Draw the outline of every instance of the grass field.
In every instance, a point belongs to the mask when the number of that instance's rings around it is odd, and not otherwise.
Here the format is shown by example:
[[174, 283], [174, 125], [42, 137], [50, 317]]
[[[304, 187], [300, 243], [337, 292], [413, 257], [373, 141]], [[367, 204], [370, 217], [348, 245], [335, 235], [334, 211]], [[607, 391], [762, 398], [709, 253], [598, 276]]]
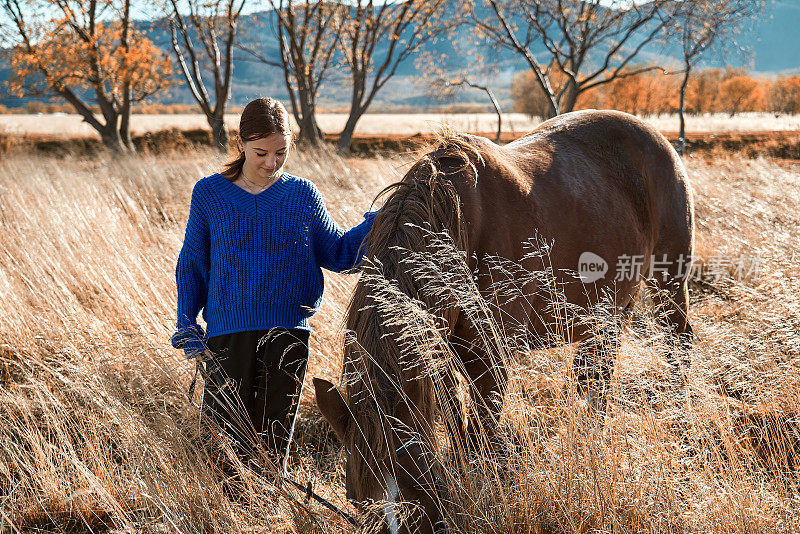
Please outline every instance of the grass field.
[[[444, 124], [460, 131], [481, 132], [494, 132], [496, 128], [496, 115], [492, 113], [464, 114], [367, 114], [360, 121], [356, 131], [357, 135], [408, 135], [436, 132]], [[739, 132], [762, 131], [789, 131], [800, 130], [800, 116], [783, 115], [779, 116], [769, 113], [743, 113], [733, 117], [723, 114], [707, 116], [687, 116], [687, 132]], [[0, 115], [0, 133], [19, 134], [40, 134], [64, 136], [88, 136], [97, 134], [77, 115]], [[185, 130], [196, 128], [208, 128], [205, 118], [199, 115], [133, 115], [131, 122], [132, 131], [137, 134], [170, 128]], [[540, 121], [518, 113], [509, 113], [503, 115], [504, 131], [522, 133], [532, 130]], [[326, 133], [334, 134], [340, 132], [347, 118], [344, 114], [323, 114], [318, 115], [320, 127]], [[678, 115], [664, 115], [644, 118], [663, 132], [676, 132], [679, 128]], [[226, 121], [230, 128], [238, 128], [238, 115], [227, 115]]]
[[[0, 164], [0, 532], [46, 531], [189, 532], [349, 532], [348, 525], [333, 514], [243, 472], [238, 500], [229, 498], [209, 448], [198, 434], [198, 413], [185, 394], [194, 367], [169, 346], [175, 306], [174, 265], [183, 236], [192, 184], [220, 167], [219, 157], [209, 152], [174, 156], [84, 160], [8, 155]], [[608, 422], [602, 431], [586, 429], [582, 403], [574, 398], [568, 370], [572, 346], [517, 356], [501, 432], [518, 449], [503, 466], [489, 461], [452, 477], [453, 503], [447, 515], [453, 532], [794, 532], [800, 530], [800, 336], [800, 277], [796, 274], [800, 233], [800, 166], [763, 159], [687, 159], [695, 194], [699, 257], [730, 259], [721, 272], [700, 277], [691, 288], [691, 319], [698, 336], [685, 396], [668, 384], [657, 335], [626, 331], [616, 371]], [[335, 219], [344, 226], [358, 221], [376, 193], [406, 172], [408, 159], [343, 159], [328, 153], [295, 154], [288, 170], [317, 182]], [[312, 480], [316, 491], [352, 512], [344, 497], [341, 449], [314, 406], [311, 390], [305, 391], [290, 474], [297, 480]], [[341, 362], [342, 318], [354, 277], [327, 273], [325, 304], [315, 317], [309, 375], [337, 380]], [[735, 261], [759, 258], [759, 273], [736, 273]]]

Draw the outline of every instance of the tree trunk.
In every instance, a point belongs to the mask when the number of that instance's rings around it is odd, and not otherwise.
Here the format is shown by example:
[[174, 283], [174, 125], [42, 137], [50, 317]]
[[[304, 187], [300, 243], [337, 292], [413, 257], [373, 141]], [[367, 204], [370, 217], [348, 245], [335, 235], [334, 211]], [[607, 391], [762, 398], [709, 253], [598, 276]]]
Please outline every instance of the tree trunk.
[[130, 130], [130, 112], [121, 117], [119, 133], [121, 143], [125, 146], [126, 150], [131, 152], [135, 152], [135, 147], [132, 140]]
[[118, 154], [128, 153], [131, 150], [124, 144], [117, 127], [116, 121], [109, 121], [99, 133], [100, 133], [103, 144], [109, 149]]
[[547, 110], [545, 119], [553, 118], [559, 115], [559, 111], [558, 102], [548, 86], [549, 84], [540, 70], [531, 63], [531, 69], [540, 88], [547, 101]]
[[323, 140], [323, 134], [317, 123], [316, 116], [316, 111], [314, 98], [310, 91], [300, 89], [299, 94], [299, 102], [301, 114], [299, 122], [300, 131], [298, 140], [302, 143], [313, 146], [318, 146], [322, 144]]
[[229, 150], [229, 135], [227, 127], [224, 120], [224, 115], [221, 117], [214, 115], [206, 117], [212, 131], [213, 145], [217, 150], [223, 154], [227, 154]]
[[358, 121], [363, 113], [358, 109], [352, 107], [346, 123], [340, 134], [337, 144], [337, 149], [340, 154], [349, 154], [353, 134]]
[[545, 118], [548, 119], [553, 118], [559, 115], [559, 110], [555, 107], [551, 101], [548, 101], [547, 117]]
[[487, 94], [493, 106], [498, 119], [496, 135], [494, 142], [499, 144], [502, 130], [502, 113], [498, 102], [492, 90], [488, 86], [484, 86], [473, 83], [465, 79], [464, 83], [471, 87], [481, 90]]
[[124, 89], [122, 108], [120, 115], [119, 135], [122, 143], [128, 151], [135, 152], [135, 148], [131, 138], [130, 127], [131, 104], [130, 101], [130, 91], [128, 88], [128, 84], [126, 82]]
[[101, 123], [88, 107], [70, 91], [63, 88], [57, 91], [60, 95], [72, 105], [76, 113], [83, 117], [83, 121], [89, 125], [99, 134], [104, 145], [108, 148], [117, 153], [124, 153], [130, 151], [129, 147], [125, 146], [122, 141], [119, 130], [117, 126], [119, 115], [113, 113], [104, 115], [106, 122], [105, 124]]
[[680, 89], [679, 118], [680, 125], [679, 128], [679, 134], [677, 151], [682, 156], [685, 152], [686, 147], [685, 128], [685, 97], [689, 79], [691, 66], [687, 63], [684, 76]]
[[96, 128], [100, 134], [104, 145], [108, 148], [117, 153], [123, 153], [130, 152], [130, 148], [124, 141], [121, 135], [121, 111], [113, 102], [108, 99], [102, 91], [102, 86], [94, 88], [95, 100], [99, 106], [105, 122]]
[[130, 25], [130, 14], [131, 0], [125, 0], [122, 22], [122, 33], [120, 39], [120, 43], [125, 53], [125, 77], [122, 86], [122, 102], [120, 112], [120, 118], [119, 133], [122, 143], [130, 152], [134, 152], [135, 148], [132, 141], [130, 131], [131, 99], [131, 82], [128, 61], [128, 55], [130, 51], [129, 39]]
[[317, 123], [315, 113], [311, 112], [312, 113], [303, 113], [300, 124], [299, 142], [313, 146], [320, 146], [323, 142], [323, 134]]
[[567, 113], [573, 111], [575, 107], [579, 93], [577, 84], [574, 79], [570, 79], [567, 83], [560, 107], [560, 113]]
[[502, 127], [502, 115], [500, 107], [498, 102], [495, 97], [493, 93], [490, 89], [486, 88], [485, 90], [489, 97], [492, 103], [496, 113], [498, 121], [497, 126], [497, 130], [495, 140], [495, 144], [500, 142]]
[[371, 102], [371, 96], [368, 97], [366, 103], [364, 103], [366, 87], [366, 66], [361, 62], [354, 62], [354, 66], [351, 69], [351, 80], [352, 84], [350, 109], [347, 121], [339, 136], [337, 144], [337, 151], [341, 154], [349, 154], [353, 135], [356, 126], [361, 117], [368, 108]]

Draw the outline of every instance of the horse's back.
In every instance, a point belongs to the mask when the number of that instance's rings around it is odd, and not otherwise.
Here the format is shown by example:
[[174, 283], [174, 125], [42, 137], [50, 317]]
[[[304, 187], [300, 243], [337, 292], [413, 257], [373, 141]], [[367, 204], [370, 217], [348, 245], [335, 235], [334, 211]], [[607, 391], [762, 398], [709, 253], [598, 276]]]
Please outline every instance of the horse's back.
[[[655, 128], [633, 115], [611, 110], [585, 110], [563, 115], [542, 123], [530, 137], [550, 146], [554, 154], [552, 170], [563, 178], [569, 177], [573, 186], [579, 181], [592, 182], [597, 186], [592, 192], [598, 195], [596, 204], [602, 204], [602, 199], [607, 200], [610, 192], [614, 189], [629, 208], [635, 211], [641, 230], [651, 234], [653, 254], [689, 253], [693, 237], [693, 211], [691, 190], [686, 172], [680, 157], [664, 136]], [[564, 171], [577, 165], [584, 167], [576, 176]], [[518, 147], [505, 147], [511, 152], [517, 150], [525, 151], [524, 142]]]
[[576, 112], [564, 114], [544, 122], [528, 135], [502, 148], [507, 156], [518, 165], [528, 166], [544, 154], [549, 155], [547, 168], [540, 167], [528, 176], [549, 172], [557, 174], [563, 180], [570, 180], [565, 186], [578, 190], [582, 189], [581, 183], [594, 181], [607, 189], [616, 186], [629, 193], [631, 201], [641, 205], [650, 193], [662, 199], [675, 186], [676, 182], [686, 182], [686, 174], [679, 157], [664, 136], [653, 127], [634, 116], [621, 112], [606, 110], [583, 110]]
[[563, 115], [545, 122], [527, 136], [501, 148], [486, 140], [476, 140], [484, 160], [477, 185], [460, 187], [472, 250], [477, 257], [491, 255], [519, 261], [531, 250], [523, 244], [533, 237], [553, 245], [547, 260], [556, 272], [576, 272], [586, 252], [603, 259], [609, 268], [604, 278], [593, 283], [590, 292], [578, 282], [566, 287], [567, 299], [581, 305], [591, 304], [606, 287], [619, 294], [619, 304], [624, 306], [636, 293], [641, 278], [619, 280], [620, 258], [639, 257], [643, 277], [652, 273], [651, 257], [666, 253], [673, 262], [679, 255], [691, 253], [693, 228], [691, 200], [686, 174], [680, 159], [664, 137], [655, 129], [633, 116], [619, 112], [587, 110]]
[[539, 233], [561, 235], [572, 230], [577, 240], [620, 241], [619, 233], [624, 233], [645, 248], [659, 249], [662, 240], [678, 241], [685, 247], [692, 241], [691, 195], [685, 170], [679, 157], [669, 143], [656, 129], [632, 115], [614, 111], [585, 110], [562, 115], [544, 122], [530, 134], [501, 148], [486, 141], [482, 151], [486, 161], [485, 179], [477, 187], [483, 214], [493, 220], [523, 216], [535, 224]]

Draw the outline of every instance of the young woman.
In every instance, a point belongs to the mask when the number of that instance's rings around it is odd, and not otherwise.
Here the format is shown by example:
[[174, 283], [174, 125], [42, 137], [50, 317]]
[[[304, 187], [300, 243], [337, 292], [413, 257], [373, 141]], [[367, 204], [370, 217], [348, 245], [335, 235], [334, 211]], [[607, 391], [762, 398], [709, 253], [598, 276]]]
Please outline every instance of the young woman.
[[[177, 263], [177, 331], [172, 337], [173, 346], [184, 349], [187, 355], [206, 359], [206, 380], [202, 411], [227, 432], [243, 460], [252, 458], [261, 444], [279, 461], [281, 472], [285, 471], [298, 403], [308, 359], [309, 320], [321, 303], [324, 281], [321, 268], [339, 272], [355, 267], [363, 241], [377, 212], [366, 213], [364, 222], [345, 232], [330, 217], [315, 184], [282, 171], [293, 144], [288, 114], [280, 101], [262, 97], [247, 104], [240, 119], [239, 155], [219, 173], [203, 178], [194, 186], [184, 242]], [[208, 328], [205, 332], [196, 322], [201, 308]]]

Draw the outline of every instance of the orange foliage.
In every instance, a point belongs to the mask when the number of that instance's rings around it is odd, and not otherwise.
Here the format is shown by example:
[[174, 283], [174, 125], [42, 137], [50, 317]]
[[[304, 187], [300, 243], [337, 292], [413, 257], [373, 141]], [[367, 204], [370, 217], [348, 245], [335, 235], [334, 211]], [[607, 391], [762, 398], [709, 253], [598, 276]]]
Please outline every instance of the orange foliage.
[[530, 116], [534, 116], [545, 117], [547, 112], [548, 100], [538, 83], [533, 72], [529, 70], [515, 74], [511, 84], [510, 92], [514, 107], [517, 112], [524, 113]]
[[677, 107], [677, 103], [673, 97], [676, 91], [676, 78], [659, 70], [655, 70], [636, 75], [618, 79], [604, 86], [600, 86], [598, 90], [602, 96], [603, 107], [623, 111], [634, 114], [646, 115], [666, 113], [674, 111]]
[[166, 86], [172, 72], [171, 62], [153, 43], [139, 32], [130, 32], [127, 49], [121, 45], [122, 30], [119, 22], [98, 24], [94, 35], [79, 36], [70, 30], [69, 17], [50, 21], [40, 38], [27, 49], [18, 46], [12, 55], [10, 65], [13, 73], [10, 83], [11, 91], [20, 96], [32, 90], [34, 83], [44, 84], [45, 90], [63, 87], [86, 89], [102, 88], [109, 98], [123, 98], [120, 93], [126, 82], [130, 84], [132, 101], [138, 101], [156, 93]]
[[[512, 100], [516, 111], [533, 116], [546, 117], [549, 101], [539, 84], [534, 73], [529, 70], [518, 73], [513, 79], [510, 88]], [[583, 109], [600, 107], [596, 91], [592, 90], [579, 94], [576, 102], [575, 109]], [[567, 80], [567, 76], [553, 67], [553, 71], [549, 76], [550, 82], [557, 93], [561, 91]], [[546, 70], [543, 65], [542, 70]]]
[[795, 75], [790, 77], [780, 77], [772, 83], [767, 92], [770, 111], [781, 113], [786, 113], [795, 114], [800, 113], [800, 76]]
[[[578, 98], [575, 109], [615, 109], [634, 114], [656, 114], [672, 112], [677, 108], [677, 81], [674, 76], [668, 75], [659, 70], [654, 70], [639, 75], [623, 77], [581, 93]], [[543, 116], [547, 110], [547, 100], [530, 70], [516, 75], [511, 84], [511, 95], [516, 110], [531, 115]], [[556, 88], [566, 80], [565, 75], [550, 77], [556, 81]], [[635, 67], [636, 71], [642, 67]]]
[[715, 112], [717, 111], [717, 97], [719, 90], [719, 86], [722, 80], [723, 75], [723, 71], [719, 69], [707, 69], [696, 74], [690, 77], [686, 93], [686, 112], [692, 114], [701, 114]]
[[718, 107], [719, 111], [723, 111], [728, 112], [732, 116], [739, 112], [748, 111], [757, 111], [765, 109], [765, 105], [766, 101], [764, 88], [758, 81], [746, 75], [735, 75], [724, 80], [720, 83], [717, 97]]
[[[747, 111], [770, 111], [782, 113], [800, 113], [800, 76], [780, 77], [773, 81], [750, 77], [745, 69], [709, 69], [697, 72], [690, 77], [686, 93], [686, 113], [693, 114], [725, 112], [732, 114]], [[614, 109], [640, 115], [648, 115], [678, 112], [681, 74], [666, 74], [657, 69], [637, 75], [618, 79], [610, 83], [602, 85], [580, 95], [575, 109], [599, 108]], [[525, 71], [515, 76], [510, 87], [515, 110], [534, 116], [543, 116], [547, 109], [547, 100], [536, 82], [532, 72]], [[642, 67], [631, 67], [636, 71]]]

